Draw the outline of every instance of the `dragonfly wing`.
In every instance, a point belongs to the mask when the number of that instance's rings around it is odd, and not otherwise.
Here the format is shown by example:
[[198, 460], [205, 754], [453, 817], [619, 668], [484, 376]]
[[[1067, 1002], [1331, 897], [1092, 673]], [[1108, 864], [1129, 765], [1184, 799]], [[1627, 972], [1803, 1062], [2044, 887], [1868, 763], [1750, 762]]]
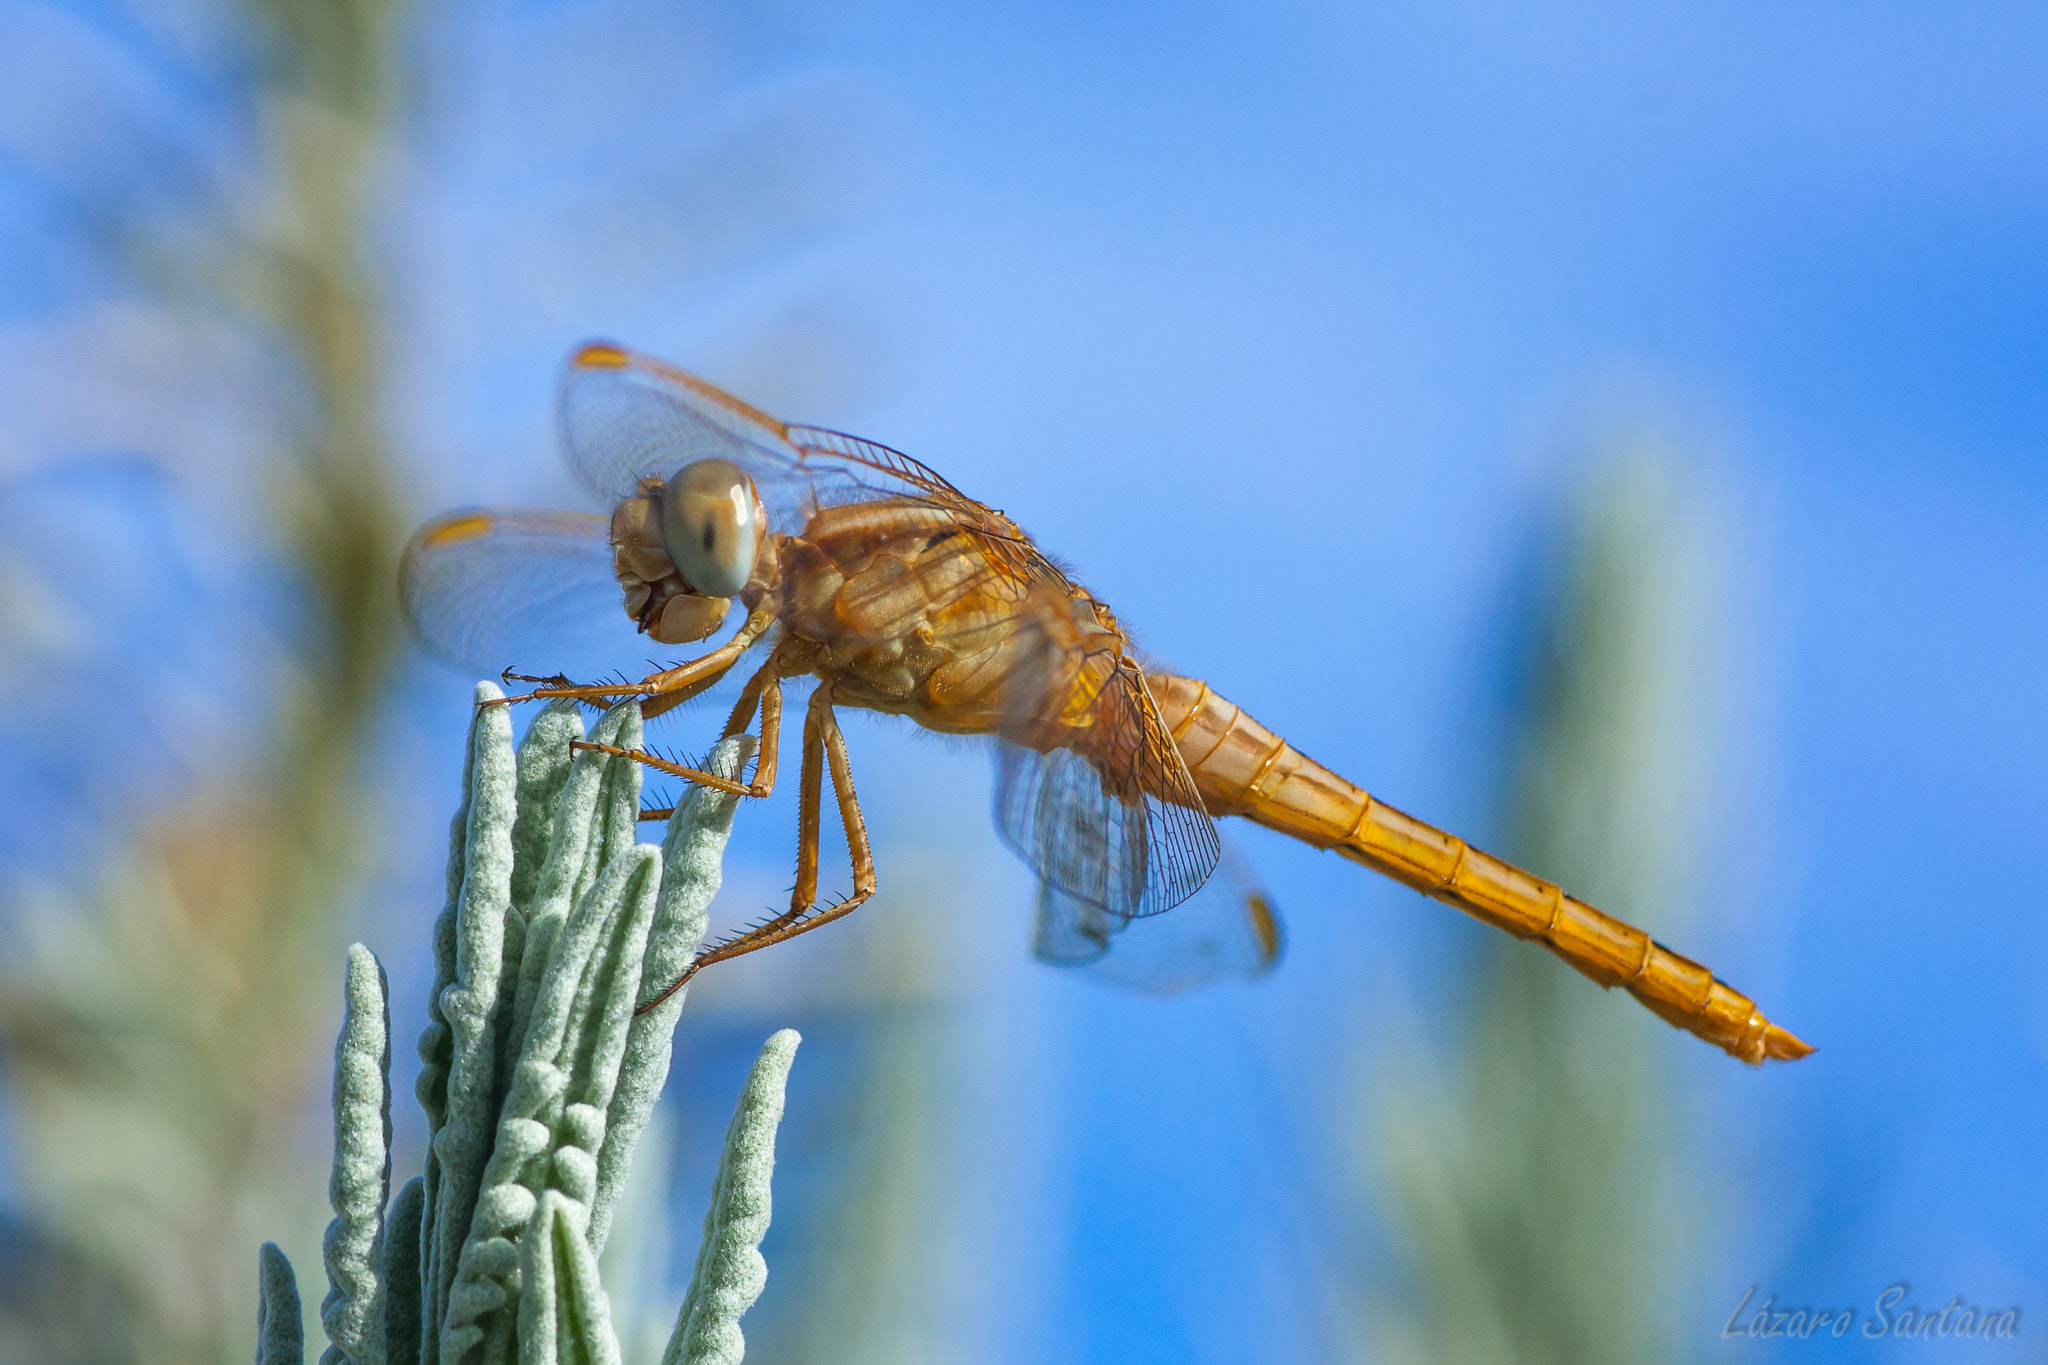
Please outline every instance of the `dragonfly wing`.
[[[1189, 897], [1205, 882], [1221, 855], [1217, 830], [1136, 666], [1122, 654], [1084, 596], [1041, 599], [1018, 625], [1028, 636], [1007, 684], [997, 755], [995, 821], [1000, 833], [1042, 880], [1061, 892], [1124, 919], [1159, 914]], [[1073, 633], [1075, 620], [1087, 622], [1094, 632]]]
[[1112, 796], [1094, 759], [1072, 750], [1033, 751], [1006, 740], [998, 740], [995, 819], [999, 833], [1042, 880], [1058, 890], [1121, 919], [1152, 916], [1174, 907], [1200, 887], [1217, 858], [1214, 822], [1203, 810], [1148, 794]]
[[642, 478], [665, 479], [688, 462], [718, 456], [738, 463], [754, 480], [776, 530], [793, 534], [816, 508], [887, 497], [914, 497], [970, 513], [978, 507], [929, 468], [893, 450], [835, 432], [786, 424], [677, 367], [609, 342], [590, 342], [575, 351], [565, 368], [558, 395], [558, 425], [565, 459], [581, 485], [606, 508], [637, 494]]
[[1135, 921], [1112, 916], [1099, 907], [1068, 895], [1041, 879], [1032, 940], [1032, 956], [1045, 963], [1065, 967], [1083, 967], [1101, 960], [1109, 952], [1114, 936]]
[[1042, 882], [1034, 931], [1033, 954], [1042, 961], [1070, 968], [1118, 986], [1149, 994], [1173, 994], [1230, 979], [1257, 979], [1271, 972], [1283, 952], [1284, 935], [1271, 899], [1244, 860], [1226, 840], [1218, 868], [1201, 889], [1169, 914], [1139, 919], [1120, 919]]
[[407, 624], [422, 646], [445, 662], [490, 677], [509, 667], [523, 667], [587, 680], [623, 670], [637, 676], [647, 671], [648, 654], [665, 648], [637, 634], [616, 581], [607, 519], [593, 514], [521, 509], [464, 509], [439, 516], [418, 530], [407, 547], [400, 568], [400, 599]]

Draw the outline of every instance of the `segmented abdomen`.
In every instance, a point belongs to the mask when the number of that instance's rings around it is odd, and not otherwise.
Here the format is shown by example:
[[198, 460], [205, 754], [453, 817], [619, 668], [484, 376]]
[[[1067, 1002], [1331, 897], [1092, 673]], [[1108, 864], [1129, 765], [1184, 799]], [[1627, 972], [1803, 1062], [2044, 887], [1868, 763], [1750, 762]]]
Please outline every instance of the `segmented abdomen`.
[[1148, 674], [1147, 682], [1211, 815], [1239, 815], [1321, 848], [1329, 848], [1518, 937], [1536, 940], [1603, 987], [1622, 986], [1660, 1017], [1748, 1062], [1798, 1059], [1813, 1049], [1787, 1031], [1770, 1023], [1750, 999], [1716, 978], [1708, 969], [1655, 943], [1646, 933], [1563, 893], [1558, 887], [1393, 808], [1307, 757], [1198, 680]]

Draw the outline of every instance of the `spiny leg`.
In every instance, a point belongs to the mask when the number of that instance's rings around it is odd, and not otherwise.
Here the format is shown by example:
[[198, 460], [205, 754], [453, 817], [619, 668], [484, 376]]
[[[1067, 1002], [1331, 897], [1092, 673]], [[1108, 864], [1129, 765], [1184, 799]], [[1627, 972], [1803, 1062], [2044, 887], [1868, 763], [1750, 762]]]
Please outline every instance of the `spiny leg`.
[[[797, 878], [789, 910], [757, 928], [702, 953], [692, 964], [693, 971], [713, 962], [727, 960], [794, 937], [852, 912], [875, 893], [875, 872], [869, 840], [852, 781], [848, 756], [830, 699], [829, 685], [822, 685], [813, 696], [807, 717], [801, 789]], [[822, 788], [821, 757], [829, 766], [849, 851], [853, 885], [851, 896], [822, 909], [816, 909]]]
[[[572, 741], [571, 747], [625, 757], [660, 771], [732, 795], [764, 798], [772, 793], [776, 781], [783, 702], [779, 659], [772, 653], [745, 685], [721, 738], [727, 738], [745, 731], [758, 707], [762, 723], [759, 756], [753, 781], [746, 785], [697, 768], [674, 763], [647, 752], [585, 741]], [[642, 809], [640, 820], [667, 818], [673, 814], [673, 808]]]
[[637, 684], [575, 685], [562, 678], [542, 678], [505, 672], [505, 680], [541, 683], [528, 693], [504, 697], [482, 703], [485, 707], [535, 700], [565, 698], [594, 703], [612, 703], [637, 697], [649, 699], [643, 703], [643, 718], [652, 718], [715, 685], [775, 621], [773, 602], [765, 600], [753, 610], [732, 640], [698, 659], [650, 675]]
[[509, 705], [526, 701], [565, 698], [592, 704], [612, 704], [639, 696], [657, 707], [656, 714], [678, 705], [717, 683], [737, 660], [739, 652], [729, 644], [695, 660], [650, 675], [638, 683], [577, 685], [561, 675], [545, 678], [505, 671], [502, 680], [541, 684], [529, 692], [484, 701], [483, 707]]
[[[806, 719], [801, 771], [797, 877], [789, 910], [746, 932], [699, 953], [682, 975], [652, 998], [636, 1006], [636, 1015], [650, 1010], [672, 995], [703, 967], [782, 942], [851, 913], [876, 892], [875, 870], [865, 824], [858, 803], [842, 734], [830, 702], [830, 684], [822, 684], [812, 696]], [[816, 909], [823, 767], [828, 761], [849, 850], [853, 881], [852, 895], [823, 909]]]
[[816, 899], [818, 847], [823, 760], [823, 737], [820, 717], [821, 699], [828, 697], [828, 688], [822, 684], [812, 697], [805, 720], [799, 787], [798, 869], [790, 910], [728, 941], [700, 951], [679, 977], [634, 1009], [636, 1015], [648, 1012], [675, 993], [724, 949], [764, 938], [802, 915]]
[[[743, 733], [751, 724], [758, 705], [763, 719], [762, 752], [756, 766], [755, 784], [759, 786], [765, 774], [771, 792], [774, 779], [782, 713], [781, 675], [778, 658], [773, 654], [744, 685], [721, 734], [721, 740]], [[674, 813], [674, 807], [643, 807], [638, 817], [641, 822], [670, 819]], [[772, 683], [773, 697], [768, 700], [762, 700]]]

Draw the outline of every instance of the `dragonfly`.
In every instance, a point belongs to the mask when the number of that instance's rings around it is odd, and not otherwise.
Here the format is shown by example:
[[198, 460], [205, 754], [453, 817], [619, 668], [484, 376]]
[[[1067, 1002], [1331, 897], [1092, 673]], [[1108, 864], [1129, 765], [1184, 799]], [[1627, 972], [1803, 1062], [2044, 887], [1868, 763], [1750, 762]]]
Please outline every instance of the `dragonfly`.
[[[1234, 816], [1351, 860], [1551, 952], [1602, 987], [1621, 987], [1662, 1019], [1750, 1063], [1801, 1058], [1814, 1050], [1708, 969], [1548, 882], [1388, 804], [1305, 754], [1206, 683], [1143, 659], [1111, 608], [1075, 580], [1013, 520], [903, 453], [838, 431], [784, 423], [684, 370], [611, 342], [587, 342], [569, 357], [557, 396], [558, 435], [570, 472], [604, 512], [468, 508], [433, 518], [411, 538], [399, 574], [405, 616], [418, 640], [447, 660], [493, 669], [534, 640], [643, 639], [678, 647], [711, 639], [737, 603], [745, 615], [725, 643], [629, 682], [503, 673], [531, 689], [503, 702], [566, 698], [594, 706], [637, 701], [645, 718], [661, 716], [731, 677], [744, 677], [722, 734], [759, 732], [752, 778], [724, 777], [648, 750], [578, 743], [735, 796], [767, 797], [777, 782], [785, 684], [812, 683], [802, 727], [795, 883], [787, 910], [700, 950], [681, 976], [639, 1007], [650, 1008], [704, 968], [790, 939], [848, 915], [876, 894], [876, 871], [838, 712], [849, 708], [902, 717], [940, 735], [988, 737], [995, 750], [994, 824], [1040, 881], [1035, 952], [1154, 990], [1270, 970], [1282, 938], [1269, 898], [1222, 839], [1216, 822]], [[851, 863], [851, 894], [819, 902], [822, 785], [828, 772]]]

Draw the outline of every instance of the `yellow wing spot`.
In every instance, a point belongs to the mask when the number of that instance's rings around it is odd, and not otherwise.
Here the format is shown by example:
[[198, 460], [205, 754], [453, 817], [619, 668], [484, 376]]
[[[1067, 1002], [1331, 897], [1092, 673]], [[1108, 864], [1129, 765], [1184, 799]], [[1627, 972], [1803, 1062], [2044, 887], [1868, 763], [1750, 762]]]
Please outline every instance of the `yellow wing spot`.
[[598, 342], [585, 345], [576, 354], [572, 363], [578, 368], [620, 370], [628, 368], [631, 359], [625, 349], [610, 343]]
[[455, 516], [427, 530], [421, 538], [422, 548], [438, 548], [487, 535], [494, 527], [496, 519], [485, 513], [470, 513]]
[[1254, 892], [1247, 897], [1247, 908], [1256, 935], [1259, 940], [1263, 961], [1269, 963], [1277, 957], [1280, 948], [1278, 921], [1270, 902], [1262, 893]]

